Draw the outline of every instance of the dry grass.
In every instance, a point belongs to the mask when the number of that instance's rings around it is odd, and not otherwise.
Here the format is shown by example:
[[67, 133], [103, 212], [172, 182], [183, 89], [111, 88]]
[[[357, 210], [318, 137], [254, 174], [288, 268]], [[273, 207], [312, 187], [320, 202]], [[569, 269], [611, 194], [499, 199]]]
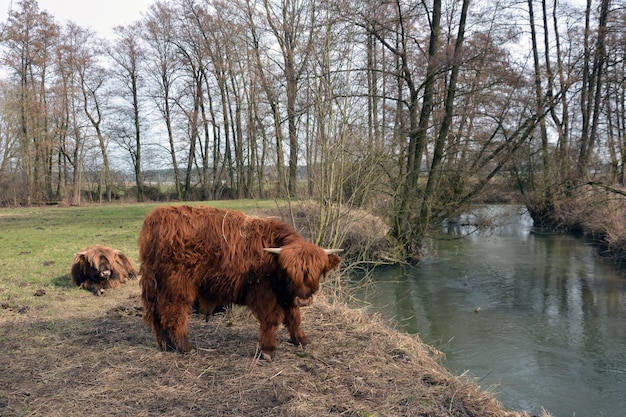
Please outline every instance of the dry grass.
[[246, 310], [239, 308], [205, 322], [203, 317], [192, 315], [189, 332], [197, 349], [188, 355], [159, 352], [150, 332], [141, 322], [140, 291], [135, 280], [100, 297], [72, 288], [50, 289], [37, 297], [48, 299], [39, 307], [24, 310], [23, 306], [4, 306], [0, 311], [0, 410], [1, 416], [155, 416], [476, 416], [522, 416], [526, 414], [505, 411], [495, 399], [469, 380], [453, 376], [437, 362], [438, 352], [421, 343], [417, 337], [393, 330], [381, 319], [341, 305], [331, 305], [319, 297], [314, 305], [304, 310], [304, 326], [313, 343], [305, 349], [288, 344], [286, 331], [279, 332], [279, 346], [274, 362], [259, 360], [255, 352], [258, 324]]
[[[337, 240], [344, 251], [341, 256], [345, 259], [342, 266], [345, 270], [347, 259], [351, 262], [352, 266], [362, 266], [389, 263], [392, 258], [392, 264], [399, 261], [392, 256], [397, 249], [388, 237], [389, 227], [382, 218], [362, 209], [346, 207], [331, 213], [326, 226], [326, 238], [330, 240]], [[256, 211], [264, 216], [276, 216], [291, 224], [307, 239], [315, 241], [317, 231], [321, 228], [320, 221], [320, 209], [319, 203], [307, 200], [285, 204], [263, 210]]]
[[601, 252], [604, 256], [614, 259], [619, 265], [626, 266], [626, 189], [593, 185], [582, 185], [575, 190], [570, 197], [563, 199], [555, 208], [555, 217], [554, 222], [565, 230], [577, 232], [586, 237], [601, 247]]

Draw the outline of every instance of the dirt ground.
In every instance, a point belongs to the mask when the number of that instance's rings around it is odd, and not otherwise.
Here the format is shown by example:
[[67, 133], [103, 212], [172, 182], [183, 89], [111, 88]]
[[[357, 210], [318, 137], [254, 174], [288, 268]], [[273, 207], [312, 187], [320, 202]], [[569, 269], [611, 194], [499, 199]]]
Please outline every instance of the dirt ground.
[[132, 281], [100, 297], [72, 288], [33, 289], [34, 306], [3, 304], [0, 309], [0, 416], [271, 416], [523, 416], [527, 414], [504, 410], [494, 398], [469, 380], [452, 375], [437, 362], [438, 352], [421, 343], [418, 338], [393, 329], [381, 319], [357, 310], [326, 302], [322, 294], [311, 307], [304, 309], [303, 325], [312, 343], [304, 348], [289, 344], [286, 330], [279, 331], [278, 350], [272, 363], [259, 359], [256, 351], [258, 323], [244, 308], [238, 308], [205, 321], [203, 316], [193, 315], [190, 321], [190, 334], [196, 349], [188, 355], [159, 351], [149, 329], [143, 325], [138, 281]]

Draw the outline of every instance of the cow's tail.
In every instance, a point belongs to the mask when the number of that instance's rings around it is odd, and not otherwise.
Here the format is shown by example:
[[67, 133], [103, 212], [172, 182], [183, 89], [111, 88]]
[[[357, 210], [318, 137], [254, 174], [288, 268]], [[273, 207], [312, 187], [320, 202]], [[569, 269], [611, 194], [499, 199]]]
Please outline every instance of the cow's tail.
[[141, 278], [140, 283], [142, 291], [143, 317], [144, 323], [152, 327], [159, 321], [157, 309], [157, 283], [155, 275], [152, 273], [148, 273], [143, 266], [140, 269]]
[[140, 232], [138, 241], [140, 262], [139, 272], [140, 278], [140, 286], [142, 291], [143, 319], [145, 324], [153, 328], [158, 321], [157, 302], [157, 286], [155, 260], [153, 255], [155, 247], [158, 241], [154, 235], [155, 231], [155, 227], [152, 220], [154, 213], [152, 212], [147, 215], [144, 221]]

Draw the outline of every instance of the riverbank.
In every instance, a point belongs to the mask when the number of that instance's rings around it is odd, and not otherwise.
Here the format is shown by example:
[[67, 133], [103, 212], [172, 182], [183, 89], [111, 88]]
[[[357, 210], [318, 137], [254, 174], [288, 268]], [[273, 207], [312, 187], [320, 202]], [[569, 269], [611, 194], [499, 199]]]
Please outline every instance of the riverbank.
[[323, 293], [310, 308], [304, 309], [304, 327], [312, 342], [306, 349], [290, 345], [285, 330], [279, 332], [277, 356], [271, 363], [259, 359], [255, 353], [258, 324], [246, 309], [239, 308], [205, 322], [203, 317], [193, 316], [190, 323], [190, 333], [196, 349], [188, 355], [159, 351], [149, 330], [141, 322], [140, 290], [137, 281], [132, 281], [100, 298], [78, 289], [46, 288], [38, 292], [38, 306], [4, 304], [0, 312], [0, 368], [0, 415], [5, 416], [81, 416], [85, 414], [114, 416], [189, 415], [226, 416], [441, 416], [522, 417], [528, 414], [507, 410], [467, 376], [454, 376], [440, 364], [441, 353], [421, 342], [419, 338], [394, 329], [379, 317], [326, 300]]
[[594, 182], [589, 182], [573, 189], [566, 195], [555, 200], [554, 207], [544, 212], [543, 218], [535, 220], [542, 224], [546, 224], [555, 229], [573, 233], [585, 238], [600, 248], [600, 254], [615, 261], [619, 266], [626, 267], [626, 188], [605, 185]]

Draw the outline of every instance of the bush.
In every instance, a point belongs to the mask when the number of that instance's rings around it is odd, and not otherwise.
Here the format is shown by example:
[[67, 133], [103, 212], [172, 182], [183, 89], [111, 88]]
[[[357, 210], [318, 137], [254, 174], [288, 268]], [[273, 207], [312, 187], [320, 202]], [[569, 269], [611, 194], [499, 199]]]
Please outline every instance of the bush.
[[27, 200], [27, 186], [16, 174], [8, 173], [0, 173], [0, 206], [5, 207], [23, 205]]

